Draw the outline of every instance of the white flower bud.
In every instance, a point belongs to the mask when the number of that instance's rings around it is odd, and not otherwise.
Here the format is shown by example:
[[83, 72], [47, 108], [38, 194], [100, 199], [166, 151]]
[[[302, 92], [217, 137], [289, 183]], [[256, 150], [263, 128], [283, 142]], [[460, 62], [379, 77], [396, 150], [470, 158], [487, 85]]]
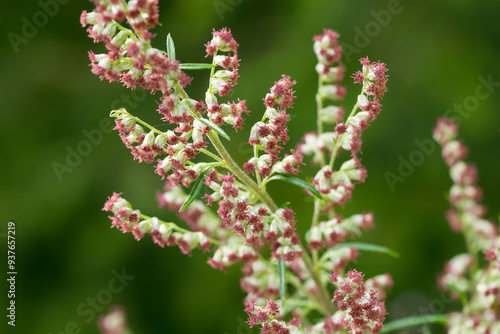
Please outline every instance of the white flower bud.
[[125, 31], [120, 31], [114, 36], [111, 42], [112, 45], [118, 48], [120, 48], [126, 41], [128, 37], [128, 33]]
[[122, 119], [121, 120], [122, 125], [127, 129], [131, 127], [136, 123], [137, 117], [127, 116]]
[[218, 70], [214, 75], [215, 78], [224, 79], [222, 80], [226, 81], [232, 77], [233, 76], [233, 72], [232, 71], [222, 70]]
[[116, 29], [116, 23], [113, 23], [113, 21], [107, 24], [106, 24], [102, 32], [102, 35], [104, 35], [111, 38], [111, 37], [115, 35]]
[[365, 95], [361, 94], [357, 96], [357, 102], [358, 104], [361, 108], [367, 106], [369, 102], [368, 98]]
[[167, 138], [168, 138], [166, 133], [161, 133], [163, 134], [158, 135], [155, 140], [155, 145], [161, 148], [165, 146], [167, 143]]
[[[467, 166], [465, 162], [461, 161], [459, 161], [450, 168], [450, 176], [454, 183], [461, 183], [463, 176], [467, 169]], [[458, 143], [458, 142], [453, 141], [448, 144]]]
[[266, 118], [271, 119], [275, 118], [275, 117], [279, 116], [279, 114], [276, 110], [275, 108], [267, 107], [266, 109], [265, 116]]
[[167, 172], [171, 170], [173, 166], [172, 167], [172, 162], [170, 157], [166, 157], [162, 162], [160, 166], [158, 167]]
[[222, 64], [226, 61], [226, 59], [230, 57], [222, 55], [218, 55], [214, 57], [214, 61], [217, 66], [221, 66], [222, 68]]
[[337, 86], [333, 85], [321, 85], [319, 88], [318, 92], [321, 97], [326, 98], [333, 100], [337, 100], [338, 99], [337, 94], [338, 93]]
[[204, 233], [200, 232], [196, 232], [195, 234], [197, 239], [197, 241], [200, 245], [204, 245], [204, 244], [208, 243], [208, 239], [206, 235]]
[[195, 119], [193, 122], [193, 127], [194, 127], [192, 132], [193, 142], [199, 142], [204, 141], [203, 135], [202, 134], [202, 130], [205, 126], [203, 123]]
[[159, 231], [159, 230], [162, 225], [159, 221], [160, 220], [156, 217], [152, 217], [151, 222], [151, 230], [155, 231]]
[[217, 104], [217, 99], [215, 95], [211, 93], [207, 92], [205, 98], [207, 106], [209, 107], [213, 105]]
[[259, 140], [259, 135], [258, 133], [260, 128], [266, 125], [262, 122], [257, 122], [252, 126], [250, 135], [250, 139]]
[[218, 93], [223, 85], [226, 84], [226, 81], [222, 79], [216, 78], [212, 78], [210, 82], [211, 84], [212, 90], [214, 93]]
[[153, 131], [151, 130], [145, 137], [143, 141], [142, 145], [146, 147], [152, 147], [154, 145], [155, 141], [155, 135]]
[[319, 111], [319, 117], [322, 122], [329, 124], [334, 124], [341, 121], [343, 116], [343, 108], [336, 106], [331, 105], [327, 107], [323, 108]]
[[139, 231], [144, 234], [150, 232], [151, 228], [151, 220], [143, 220], [138, 224], [139, 226]]
[[341, 166], [340, 170], [345, 171], [357, 168], [357, 164], [355, 160], [354, 159], [350, 159], [350, 160], [345, 161]]

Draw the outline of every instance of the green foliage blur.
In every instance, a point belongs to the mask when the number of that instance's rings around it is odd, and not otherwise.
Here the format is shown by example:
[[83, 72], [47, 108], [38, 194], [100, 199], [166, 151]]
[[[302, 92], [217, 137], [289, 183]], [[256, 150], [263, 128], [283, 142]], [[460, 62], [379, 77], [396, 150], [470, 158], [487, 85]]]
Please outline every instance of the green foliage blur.
[[[222, 273], [206, 265], [207, 255], [196, 251], [192, 257], [183, 256], [177, 248], [160, 248], [147, 237], [139, 242], [112, 229], [102, 206], [113, 191], [121, 192], [137, 209], [170, 221], [177, 218], [156, 206], [155, 194], [163, 185], [153, 166], [136, 162], [115, 133], [100, 130], [100, 122], [108, 118], [110, 110], [122, 107], [153, 124], [162, 124], [155, 109], [158, 96], [128, 90], [117, 83], [109, 84], [90, 73], [87, 50], [104, 51], [103, 45], [94, 45], [79, 23], [80, 12], [94, 8], [89, 1], [45, 0], [5, 3], [0, 14], [2, 29], [0, 84], [1, 136], [3, 141], [0, 168], [1, 326], [9, 333], [98, 333], [97, 319], [114, 305], [123, 305], [135, 334], [160, 333], [253, 333], [242, 323], [246, 321], [239, 282], [241, 265]], [[252, 113], [246, 120], [247, 129], [234, 134], [228, 146], [240, 163], [252, 154], [246, 144], [251, 124], [261, 118], [264, 107], [261, 100], [283, 73], [297, 81], [288, 148], [293, 148], [305, 132], [315, 130], [317, 76], [314, 70], [316, 59], [312, 49], [312, 37], [327, 27], [339, 31], [344, 46], [347, 94], [344, 105], [350, 111], [359, 91], [348, 76], [360, 67], [357, 59], [366, 56], [387, 63], [389, 80], [381, 114], [363, 135], [362, 161], [368, 171], [367, 182], [355, 188], [352, 201], [345, 206], [345, 215], [373, 210], [377, 228], [367, 232], [361, 240], [390, 247], [402, 254], [399, 259], [364, 252], [353, 266], [370, 276], [390, 272], [396, 281], [386, 303], [390, 319], [454, 310], [460, 306], [445, 299], [436, 286], [436, 278], [449, 258], [465, 249], [462, 237], [452, 232], [443, 216], [448, 207], [445, 195], [452, 184], [438, 147], [419, 161], [416, 142], [430, 139], [436, 119], [448, 111], [460, 121], [460, 134], [470, 149], [470, 158], [479, 168], [479, 179], [489, 211], [488, 218], [496, 220], [499, 211], [500, 86], [494, 87], [489, 97], [473, 103], [480, 76], [500, 83], [500, 2], [493, 0], [309, 1], [287, 0], [195, 0], [187, 1], [160, 1], [160, 22], [153, 45], [164, 49], [166, 36], [170, 32], [176, 44], [177, 58], [184, 62], [204, 62], [204, 43], [211, 39], [211, 30], [229, 27], [240, 46], [240, 80], [231, 97], [245, 99]], [[16, 328], [6, 327], [6, 234], [8, 220], [16, 222]], [[296, 213], [302, 236], [310, 222], [312, 206], [293, 185], [275, 183], [269, 187], [272, 196], [292, 205]], [[102, 131], [103, 137], [78, 164], [57, 177], [53, 162], [67, 165], [68, 150], [77, 150], [86, 139], [83, 131]], [[96, 303], [94, 311], [89, 303], [99, 295], [103, 301], [114, 271], [136, 277], [103, 304]], [[411, 158], [420, 164], [401, 181], [389, 186], [386, 172], [397, 174], [402, 162]], [[206, 90], [208, 72], [196, 72], [188, 93], [200, 99]], [[14, 48], [11, 33], [23, 37], [24, 22], [34, 20], [41, 26]], [[466, 117], [453, 111], [454, 105], [469, 103]], [[39, 14], [47, 3], [58, 4], [50, 16]], [[396, 4], [397, 13], [382, 18], [377, 14]], [[300, 177], [310, 176], [314, 169], [306, 166]], [[443, 328], [433, 327], [433, 333], [441, 333]]]

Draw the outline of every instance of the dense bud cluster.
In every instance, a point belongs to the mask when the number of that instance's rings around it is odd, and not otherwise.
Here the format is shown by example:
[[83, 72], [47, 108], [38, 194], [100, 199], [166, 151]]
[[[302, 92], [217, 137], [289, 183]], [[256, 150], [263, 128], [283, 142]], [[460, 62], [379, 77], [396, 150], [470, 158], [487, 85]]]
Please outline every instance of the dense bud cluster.
[[[477, 172], [474, 166], [464, 161], [467, 157], [468, 150], [462, 142], [457, 140], [458, 132], [458, 126], [450, 119], [440, 118], [434, 131], [434, 138], [440, 145], [442, 149], [442, 156], [450, 170], [450, 176], [453, 182], [449, 195], [449, 200], [452, 207], [445, 215], [454, 231], [463, 233], [467, 244], [468, 253], [457, 255], [447, 262], [443, 273], [439, 276], [438, 281], [439, 286], [444, 289], [450, 289], [454, 297], [468, 298], [461, 312], [452, 312], [448, 319], [449, 334], [495, 333], [500, 332], [500, 313], [498, 309], [498, 300], [500, 300], [500, 263], [498, 254], [500, 253], [500, 237], [498, 237], [498, 227], [492, 222], [484, 219], [487, 210], [481, 203], [482, 192], [477, 185]], [[479, 258], [482, 254], [486, 256], [487, 263], [483, 268], [479, 267]]]
[[385, 317], [386, 312], [384, 304], [378, 301], [376, 290], [368, 290], [363, 280], [363, 274], [354, 270], [347, 272], [346, 278], [339, 277], [334, 271], [329, 279], [337, 286], [332, 302], [336, 300], [339, 310], [343, 316], [342, 321], [343, 327], [349, 329], [349, 333], [355, 334], [368, 332], [373, 333], [379, 333], [382, 328], [382, 324]]

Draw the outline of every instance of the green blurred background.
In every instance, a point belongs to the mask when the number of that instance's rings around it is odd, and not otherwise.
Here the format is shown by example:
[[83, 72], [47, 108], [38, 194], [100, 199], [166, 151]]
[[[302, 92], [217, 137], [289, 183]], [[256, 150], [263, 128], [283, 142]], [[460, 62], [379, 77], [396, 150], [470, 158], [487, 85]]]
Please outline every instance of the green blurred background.
[[[5, 3], [1, 13], [2, 34], [0, 82], [1, 136], [3, 140], [0, 169], [0, 222], [1, 260], [5, 263], [7, 221], [14, 220], [17, 227], [17, 333], [71, 333], [73, 325], [83, 333], [97, 333], [96, 318], [117, 304], [125, 306], [134, 333], [251, 333], [242, 323], [246, 319], [241, 302], [244, 295], [239, 287], [240, 265], [222, 273], [206, 265], [207, 255], [197, 251], [192, 257], [183, 256], [177, 248], [160, 248], [147, 238], [138, 243], [132, 237], [111, 229], [107, 214], [101, 211], [104, 201], [116, 190], [144, 213], [174, 220], [168, 212], [158, 209], [154, 194], [163, 185], [152, 166], [136, 163], [115, 133], [105, 133], [102, 140], [77, 166], [57, 179], [52, 163], [66, 164], [67, 147], [74, 149], [86, 139], [82, 131], [96, 130], [112, 108], [123, 107], [154, 124], [161, 123], [155, 109], [157, 98], [137, 91], [134, 104], [115, 102], [132, 94], [117, 83], [102, 82], [89, 71], [87, 50], [102, 51], [103, 47], [94, 45], [78, 22], [81, 11], [94, 8], [88, 1], [61, 1], [56, 12], [15, 50], [7, 35], [13, 33], [22, 36], [23, 18], [43, 20], [42, 7], [38, 1]], [[369, 171], [367, 181], [355, 189], [353, 200], [342, 210], [346, 214], [374, 211], [377, 227], [366, 233], [362, 240], [385, 245], [401, 253], [399, 260], [376, 254], [362, 254], [355, 266], [370, 276], [390, 271], [396, 283], [386, 302], [390, 319], [451, 310], [458, 306], [442, 297], [435, 283], [445, 261], [464, 249], [462, 237], [451, 232], [442, 214], [449, 208], [444, 196], [451, 183], [437, 146], [392, 192], [383, 173], [397, 173], [402, 160], [418, 149], [414, 141], [429, 139], [437, 117], [474, 96], [479, 76], [500, 82], [500, 2], [493, 0], [402, 1], [384, 28], [376, 22], [373, 13], [388, 9], [395, 1], [281, 1], [220, 0], [216, 1], [160, 1], [160, 22], [154, 46], [163, 48], [166, 36], [170, 31], [176, 44], [178, 58], [184, 62], [203, 62], [205, 44], [211, 37], [212, 28], [230, 27], [240, 46], [240, 79], [232, 97], [245, 99], [252, 113], [245, 123], [249, 125], [261, 117], [263, 110], [262, 99], [281, 74], [287, 74], [297, 81], [297, 97], [290, 126], [290, 148], [294, 147], [304, 132], [315, 130], [316, 60], [310, 39], [327, 27], [339, 31], [343, 45], [354, 47], [345, 62], [347, 77], [360, 67], [356, 59], [365, 55], [387, 63], [390, 76], [382, 114], [364, 134], [362, 161]], [[461, 117], [460, 133], [471, 150], [470, 158], [478, 167], [489, 218], [495, 218], [499, 212], [500, 89], [496, 88], [465, 117]], [[78, 307], [107, 287], [115, 271], [123, 271], [135, 278], [97, 314], [77, 312]], [[309, 220], [313, 206], [302, 201], [301, 191], [291, 186], [274, 184], [270, 193], [292, 203], [302, 233]], [[247, 130], [239, 132], [228, 145], [242, 163], [249, 155]], [[195, 79], [187, 92], [200, 99], [206, 88], [208, 73], [192, 73]], [[348, 93], [344, 105], [350, 109], [359, 90], [346, 78]], [[5, 280], [6, 265], [2, 264], [0, 303], [2, 311], [7, 307]], [[372, 36], [361, 42], [356, 35], [367, 29]], [[7, 328], [3, 311], [1, 328]], [[217, 11], [216, 4], [229, 6]]]

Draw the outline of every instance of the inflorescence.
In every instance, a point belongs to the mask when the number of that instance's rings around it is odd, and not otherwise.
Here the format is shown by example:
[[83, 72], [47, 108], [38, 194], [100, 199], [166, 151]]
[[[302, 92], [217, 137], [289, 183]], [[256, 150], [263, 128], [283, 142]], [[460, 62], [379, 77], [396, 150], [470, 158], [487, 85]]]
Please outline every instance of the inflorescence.
[[[89, 53], [93, 73], [112, 82], [120, 82], [130, 89], [143, 89], [160, 94], [157, 112], [170, 129], [161, 131], [122, 109], [111, 111], [120, 137], [135, 159], [155, 165], [155, 172], [167, 182], [157, 197], [160, 207], [174, 211], [187, 227], [144, 215], [116, 192], [110, 197], [103, 209], [111, 213], [112, 226], [140, 240], [148, 234], [160, 247], [175, 245], [186, 255], [198, 247], [212, 256], [207, 261], [212, 267], [223, 270], [238, 262], [244, 262], [241, 285], [247, 296], [245, 300], [249, 326], [260, 325], [263, 333], [343, 333], [380, 332], [386, 314], [383, 300], [393, 281], [387, 273], [363, 282], [363, 274], [355, 270], [346, 271], [346, 267], [359, 256], [358, 248], [341, 246], [347, 239], [356, 237], [375, 224], [372, 212], [343, 217], [338, 211], [351, 197], [356, 184], [364, 182], [367, 173], [360, 160], [362, 134], [379, 114], [387, 80], [385, 64], [361, 58], [362, 69], [353, 75], [354, 82], [361, 85], [361, 91], [350, 114], [344, 120], [344, 108], [338, 104], [345, 96], [345, 88], [340, 85], [345, 70], [341, 63], [342, 50], [338, 42], [339, 35], [330, 29], [312, 39], [317, 60], [318, 92], [316, 96], [318, 125], [316, 131], [307, 133], [297, 148], [282, 154], [290, 138], [287, 126], [295, 99], [294, 80], [283, 74], [263, 99], [264, 111], [260, 121], [252, 125], [248, 142], [254, 153], [241, 167], [235, 163], [221, 140], [229, 137], [224, 128], [228, 125], [237, 131], [243, 128], [245, 115], [249, 113], [245, 100], [223, 101], [237, 84], [239, 67], [238, 46], [229, 29], [213, 30], [212, 38], [205, 46], [206, 56], [213, 60], [206, 64], [184, 64], [176, 60], [172, 40], [167, 40], [168, 50], [163, 51], [150, 46], [154, 35], [150, 30], [158, 26], [158, 0], [92, 0], [96, 7], [91, 13], [83, 12], [81, 22], [95, 42], [104, 43], [107, 53], [98, 54]], [[314, 198], [314, 212], [310, 231], [305, 235], [306, 247], [296, 229], [296, 214], [289, 205], [278, 206], [266, 191], [267, 183], [280, 180], [301, 186], [309, 197]], [[204, 101], [191, 99], [185, 89], [192, 80], [184, 71], [190, 69], [209, 69], [211, 73]], [[311, 182], [295, 177], [308, 159], [318, 169]], [[342, 151], [349, 151], [350, 157], [337, 166], [336, 161]], [[315, 324], [309, 318], [313, 311], [322, 315], [323, 319]]]

